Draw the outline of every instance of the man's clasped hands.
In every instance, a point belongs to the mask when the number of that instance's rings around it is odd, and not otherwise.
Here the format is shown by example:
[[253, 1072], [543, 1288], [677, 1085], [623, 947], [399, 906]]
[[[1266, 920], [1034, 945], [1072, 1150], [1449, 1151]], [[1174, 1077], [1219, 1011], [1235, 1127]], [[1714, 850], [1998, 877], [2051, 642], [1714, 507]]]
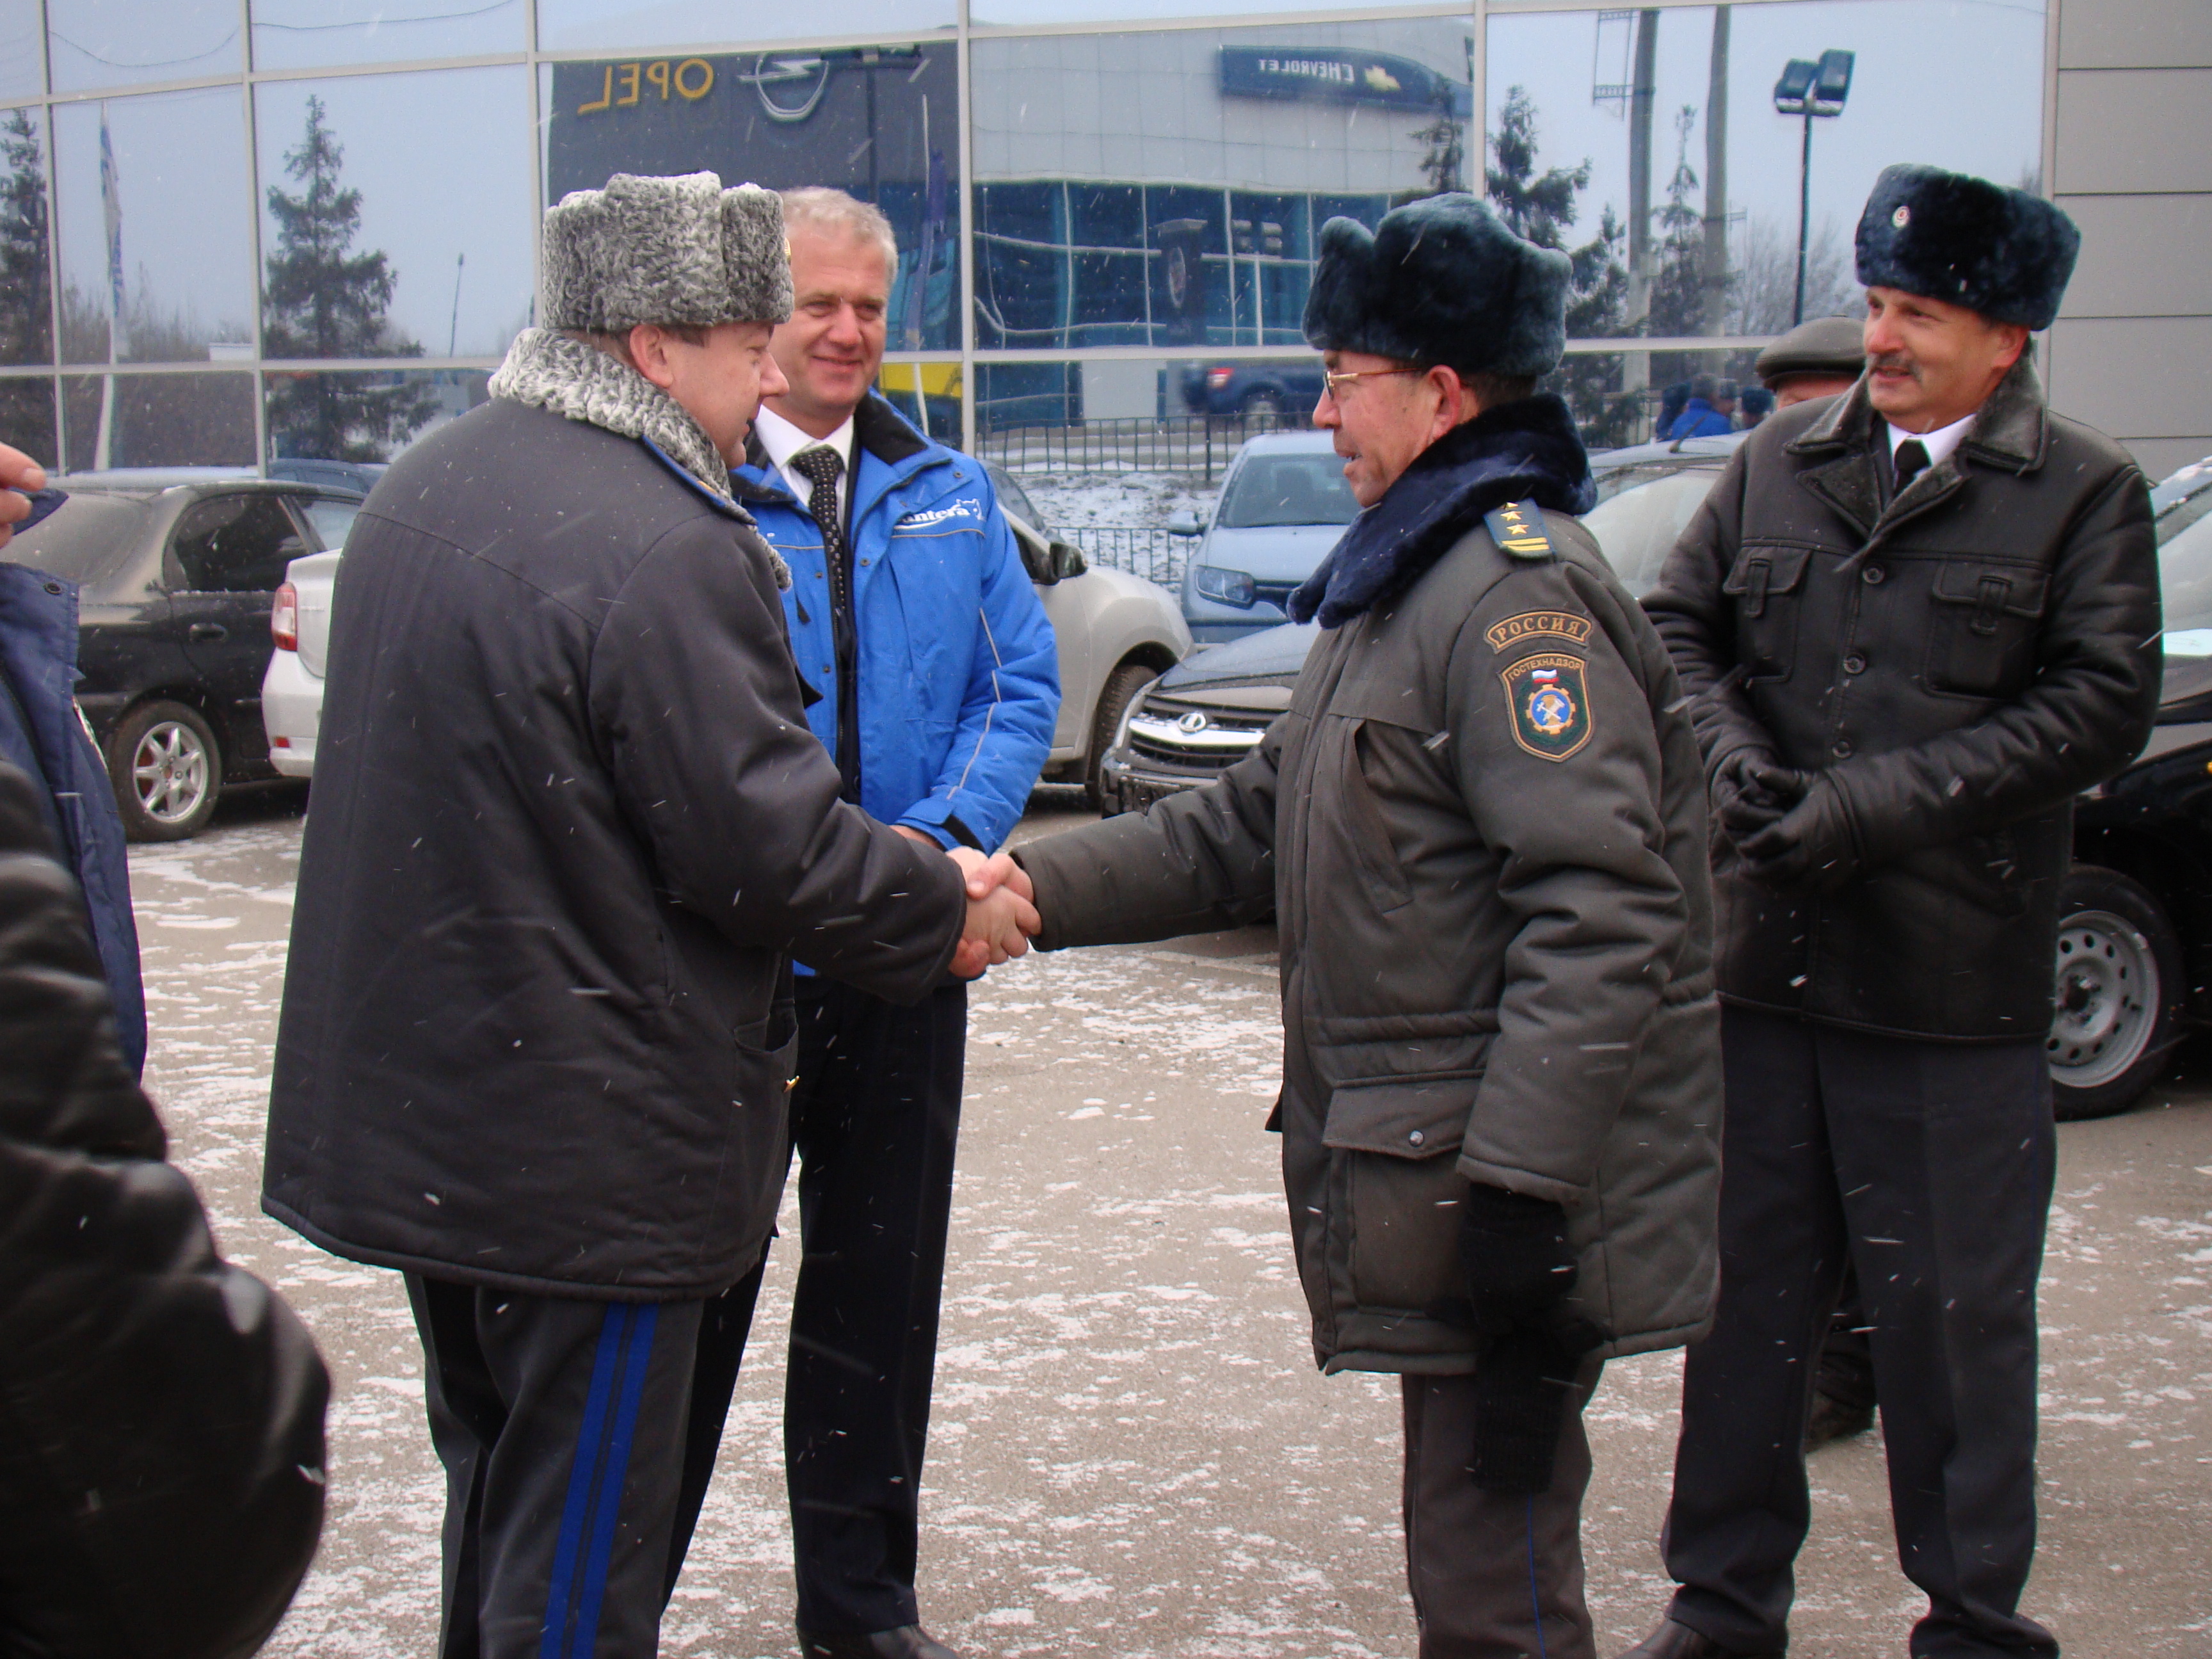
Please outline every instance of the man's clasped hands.
[[956, 848], [948, 854], [960, 866], [966, 879], [969, 904], [962, 939], [952, 959], [950, 970], [957, 977], [973, 980], [989, 969], [1026, 953], [1030, 938], [1040, 933], [1042, 924], [1035, 905], [1035, 892], [1028, 874], [1003, 851], [989, 859], [973, 848]]

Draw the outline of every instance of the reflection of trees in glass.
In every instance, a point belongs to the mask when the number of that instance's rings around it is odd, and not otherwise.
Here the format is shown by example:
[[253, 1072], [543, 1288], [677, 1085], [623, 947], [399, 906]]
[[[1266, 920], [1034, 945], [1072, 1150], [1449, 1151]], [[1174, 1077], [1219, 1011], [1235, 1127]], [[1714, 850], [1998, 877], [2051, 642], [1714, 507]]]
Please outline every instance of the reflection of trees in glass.
[[[1534, 105], [1522, 87], [1511, 87], [1491, 146], [1494, 164], [1486, 168], [1487, 194], [1497, 213], [1516, 234], [1542, 246], [1565, 249], [1564, 230], [1577, 221], [1579, 196], [1588, 185], [1592, 167], [1587, 160], [1576, 168], [1554, 167], [1537, 177], [1538, 134]], [[1565, 325], [1569, 338], [1615, 336], [1626, 331], [1627, 291], [1625, 228], [1607, 205], [1593, 240], [1567, 251], [1572, 264]], [[1638, 394], [1621, 391], [1622, 365], [1618, 356], [1569, 356], [1544, 385], [1566, 399], [1588, 444], [1604, 448], [1633, 441], [1642, 404]]]
[[[352, 252], [360, 222], [361, 192], [339, 185], [344, 151], [326, 124], [321, 99], [309, 96], [302, 143], [284, 156], [285, 172], [304, 187], [295, 195], [273, 184], [266, 196], [278, 229], [277, 248], [267, 257], [263, 355], [276, 358], [420, 357], [422, 347], [393, 327], [386, 315], [398, 277], [382, 251]], [[413, 434], [434, 413], [434, 396], [421, 384], [370, 374], [319, 374], [271, 378], [268, 419], [283, 453], [332, 459], [380, 460]]]
[[0, 362], [16, 364], [52, 362], [52, 329], [49, 269], [49, 242], [41, 146], [29, 112], [18, 107], [0, 124], [0, 153], [9, 170], [0, 185]]
[[1464, 128], [1455, 114], [1453, 85], [1440, 76], [1435, 82], [1436, 114], [1429, 125], [1408, 135], [1427, 147], [1419, 167], [1432, 193], [1438, 194], [1464, 190]]
[[1703, 215], [1690, 201], [1699, 186], [1698, 176], [1687, 162], [1689, 137], [1698, 121], [1697, 106], [1685, 104], [1675, 118], [1678, 140], [1677, 165], [1665, 191], [1666, 204], [1656, 212], [1660, 237], [1645, 333], [1658, 337], [1697, 335], [1705, 331]]
[[[119, 467], [252, 464], [254, 447], [253, 416], [254, 376], [246, 373], [137, 374], [125, 373], [114, 375], [110, 465]], [[105, 375], [65, 376], [62, 382], [68, 465], [72, 471], [91, 468], [94, 461]]]
[[[1796, 250], [1795, 218], [1780, 222], [1753, 215], [1747, 223], [1732, 280], [1729, 311], [1729, 331], [1744, 335], [1778, 334], [1793, 325]], [[1856, 313], [1860, 304], [1850, 252], [1832, 221], [1823, 221], [1808, 240], [1804, 314], [1808, 318]]]

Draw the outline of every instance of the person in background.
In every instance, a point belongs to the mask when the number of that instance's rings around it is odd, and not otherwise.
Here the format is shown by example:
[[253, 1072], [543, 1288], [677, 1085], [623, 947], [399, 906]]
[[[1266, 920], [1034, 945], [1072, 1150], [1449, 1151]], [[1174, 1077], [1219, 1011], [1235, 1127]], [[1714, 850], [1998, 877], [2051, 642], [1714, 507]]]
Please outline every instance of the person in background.
[[329, 1378], [306, 1329], [265, 1284], [219, 1258], [191, 1183], [165, 1159], [165, 1133], [118, 1043], [112, 1007], [76, 884], [52, 856], [49, 805], [27, 775], [0, 762], [0, 1650], [12, 1656], [134, 1656], [134, 1659], [234, 1659], [258, 1648], [283, 1613], [313, 1557], [325, 1511], [324, 1430]]
[[1802, 1449], [1813, 1365], [1849, 1265], [1856, 1267], [1880, 1399], [1899, 1565], [1929, 1601], [1910, 1639], [1915, 1659], [2057, 1656], [2051, 1634], [2018, 1609], [2034, 1553], [2038, 1279], [2056, 1159], [2048, 1060], [2060, 884], [2070, 864], [2073, 799], [2127, 766], [2150, 734], [2160, 682], [2159, 576], [2147, 480], [2118, 443], [2048, 409], [2027, 346], [2055, 318], [2080, 245], [2072, 221], [2038, 196], [1931, 167], [1899, 165], [1880, 174], [1856, 232], [1867, 371], [1847, 393], [1782, 412], [1742, 445], [1677, 544], [1644, 605], [1672, 652], [1698, 723], [1719, 830], [1713, 842], [1727, 1090], [1720, 1303], [1711, 1334], [1690, 1350], [1664, 1560], [1680, 1588], [1633, 1659], [1741, 1659], [1782, 1654], [1809, 1503]]
[[1322, 627], [1290, 704], [1255, 750], [1206, 787], [997, 856], [969, 890], [996, 878], [1036, 899], [1042, 948], [1150, 940], [1279, 919], [1285, 1086], [1268, 1127], [1280, 1130], [1291, 1226], [1320, 1366], [1401, 1376], [1407, 1569], [1424, 1659], [1593, 1655], [1578, 1528], [1592, 1462], [1581, 1415], [1606, 1357], [1679, 1346], [1703, 1330], [1713, 1298], [1721, 1075], [1711, 967], [1705, 784], [1691, 720], [1662, 643], [1576, 519], [1595, 493], [1566, 404], [1533, 388], [1561, 356], [1568, 259], [1518, 239], [1475, 197], [1452, 192], [1393, 210], [1374, 231], [1341, 217], [1325, 225], [1304, 325], [1328, 374], [1314, 424], [1330, 432], [1362, 514], [1289, 607]]
[[1678, 441], [1688, 438], [1723, 435], [1735, 430], [1731, 418], [1735, 410], [1738, 389], [1735, 382], [1702, 374], [1692, 379], [1689, 400], [1664, 434], [1668, 441]]
[[[106, 763], [74, 703], [79, 645], [76, 584], [11, 559], [0, 558], [0, 759], [29, 778], [46, 835], [74, 878], [109, 994], [120, 1048], [135, 1077], [143, 1070], [148, 1046], [147, 1019], [122, 821]], [[29, 530], [64, 504], [65, 493], [47, 488], [44, 469], [21, 451], [0, 445], [0, 550], [5, 550], [16, 530]]]
[[262, 1203], [268, 1213], [336, 1255], [402, 1271], [423, 1348], [430, 1432], [448, 1479], [441, 1650], [446, 1659], [647, 1659], [711, 1475], [781, 1188], [796, 1048], [788, 957], [905, 1002], [1024, 949], [1024, 912], [969, 903], [956, 860], [899, 836], [842, 799], [838, 773], [807, 728], [779, 601], [788, 572], [729, 494], [759, 395], [782, 389], [768, 341], [791, 307], [784, 225], [775, 194], [701, 174], [613, 179], [566, 197], [544, 216], [540, 325], [517, 337], [481, 405], [411, 447], [371, 492], [349, 535], [332, 626], [314, 811], [307, 817], [274, 1072]]
[[1773, 393], [1761, 386], [1743, 388], [1739, 403], [1739, 419], [1741, 429], [1747, 431], [1753, 429], [1776, 409], [1776, 400]]
[[1754, 369], [1765, 387], [1772, 393], [1777, 409], [1786, 409], [1812, 399], [1837, 396], [1850, 390], [1860, 378], [1865, 362], [1863, 319], [1856, 317], [1828, 317], [1804, 322], [1765, 346], [1754, 362]]
[[[783, 604], [799, 670], [821, 695], [806, 716], [836, 769], [842, 796], [922, 847], [994, 852], [1019, 819], [1048, 751], [1060, 700], [1054, 638], [988, 483], [977, 463], [922, 436], [875, 392], [898, 252], [890, 224], [877, 209], [838, 191], [815, 188], [783, 194], [795, 301], [770, 346], [786, 388], [767, 395], [732, 488], [793, 574]], [[813, 971], [803, 948], [796, 989], [799, 1043], [791, 1134], [800, 1167], [801, 1242], [786, 1388], [785, 1435], [801, 1645], [811, 1659], [950, 1659], [921, 1625], [915, 1584], [919, 1510], [963, 1075], [967, 988], [947, 983], [913, 1006]]]

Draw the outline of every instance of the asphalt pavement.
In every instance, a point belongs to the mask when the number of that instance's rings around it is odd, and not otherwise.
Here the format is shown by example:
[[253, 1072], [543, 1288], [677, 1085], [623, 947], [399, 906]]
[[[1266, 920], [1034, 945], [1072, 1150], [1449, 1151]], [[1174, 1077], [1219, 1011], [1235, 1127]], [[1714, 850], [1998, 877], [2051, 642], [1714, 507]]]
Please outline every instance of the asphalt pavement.
[[[1171, 945], [1036, 956], [994, 971], [976, 988], [921, 1545], [924, 1621], [964, 1655], [1215, 1656], [1269, 1659], [1414, 1653], [1400, 1553], [1395, 1380], [1316, 1374], [1291, 1255], [1273, 1138], [1261, 1129], [1279, 1078], [1273, 937], [1255, 929]], [[148, 1079], [227, 1253], [276, 1283], [309, 1322], [334, 1370], [329, 1522], [319, 1560], [268, 1653], [384, 1659], [434, 1652], [442, 1484], [422, 1423], [422, 1364], [398, 1275], [332, 1259], [258, 1213], [258, 1188], [270, 1066], [298, 861], [301, 796], [276, 792], [236, 801], [196, 841], [131, 853], [154, 1036]], [[2195, 1055], [2127, 1116], [2060, 1128], [2060, 1173], [2044, 1289], [2042, 1546], [2026, 1604], [2077, 1655], [2212, 1659], [2212, 1055]], [[706, 1512], [664, 1627], [664, 1653], [743, 1659], [793, 1652], [779, 1419], [793, 1249], [778, 1243]], [[1664, 1601], [1656, 1538], [1668, 1486], [1680, 1360], [1661, 1354], [1612, 1364], [1589, 1412], [1599, 1473], [1585, 1513], [1591, 1599], [1607, 1659], [1644, 1634]], [[1900, 1654], [1922, 1599], [1896, 1569], [1878, 1431], [1815, 1457], [1815, 1530], [1801, 1563], [1792, 1653], [1802, 1659]], [[1042, 791], [1019, 835], [1048, 834], [1087, 818], [1072, 791]]]

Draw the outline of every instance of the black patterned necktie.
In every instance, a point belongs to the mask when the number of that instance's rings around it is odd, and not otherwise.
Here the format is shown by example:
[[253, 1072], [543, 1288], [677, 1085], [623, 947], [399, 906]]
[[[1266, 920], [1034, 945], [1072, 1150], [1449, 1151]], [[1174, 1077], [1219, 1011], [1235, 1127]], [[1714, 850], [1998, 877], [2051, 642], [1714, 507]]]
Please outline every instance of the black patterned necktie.
[[823, 532], [826, 554], [833, 571], [842, 572], [845, 540], [838, 486], [844, 464], [839, 453], [825, 445], [814, 445], [794, 454], [788, 465], [811, 482], [809, 509]]
[[1917, 439], [1910, 439], [1899, 444], [1895, 450], [1893, 459], [1894, 483], [1893, 495], [1901, 495], [1918, 475], [1928, 468], [1930, 463], [1927, 450]]

